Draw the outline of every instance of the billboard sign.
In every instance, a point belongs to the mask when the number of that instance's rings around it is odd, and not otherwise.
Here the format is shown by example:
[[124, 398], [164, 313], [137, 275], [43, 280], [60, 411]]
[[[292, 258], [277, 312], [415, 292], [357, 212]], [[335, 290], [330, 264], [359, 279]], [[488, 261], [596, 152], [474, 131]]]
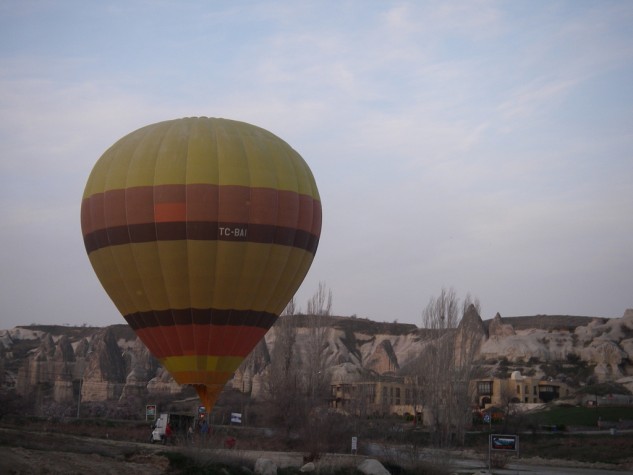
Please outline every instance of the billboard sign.
[[518, 451], [519, 439], [518, 435], [508, 435], [490, 434], [490, 449], [500, 451]]

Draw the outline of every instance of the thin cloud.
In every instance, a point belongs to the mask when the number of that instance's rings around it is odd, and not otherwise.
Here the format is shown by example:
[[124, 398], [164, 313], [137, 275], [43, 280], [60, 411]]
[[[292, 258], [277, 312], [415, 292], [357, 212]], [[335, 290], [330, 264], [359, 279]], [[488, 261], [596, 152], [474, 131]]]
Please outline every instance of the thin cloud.
[[510, 97], [499, 105], [499, 111], [502, 120], [528, 117], [540, 112], [549, 107], [558, 105], [567, 95], [569, 91], [576, 85], [576, 81], [566, 80], [560, 81], [536, 81], [512, 93]]

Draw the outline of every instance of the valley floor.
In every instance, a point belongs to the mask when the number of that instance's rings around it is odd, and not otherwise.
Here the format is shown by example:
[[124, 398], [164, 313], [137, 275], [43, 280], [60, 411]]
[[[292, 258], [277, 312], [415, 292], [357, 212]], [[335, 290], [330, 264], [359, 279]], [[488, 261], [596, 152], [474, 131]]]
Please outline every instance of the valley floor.
[[[170, 464], [169, 452], [175, 452], [207, 462], [231, 460], [239, 465], [253, 466], [255, 460], [260, 457], [273, 459], [279, 467], [300, 467], [304, 461], [301, 453], [293, 453], [214, 449], [199, 447], [162, 446], [139, 442], [106, 439], [44, 431], [23, 430], [18, 428], [0, 427], [0, 473], [13, 474], [60, 474], [141, 475], [176, 474], [181, 472]], [[633, 473], [633, 464], [616, 465], [530, 457], [510, 460], [504, 469], [493, 469], [493, 473], [500, 475], [516, 474], [571, 475], [603, 475], [619, 473]], [[443, 454], [444, 462], [449, 461], [451, 472], [461, 474], [486, 473], [488, 459], [478, 451], [451, 451]], [[338, 466], [354, 466], [366, 456], [357, 457], [332, 455], [323, 459], [318, 463], [331, 468]], [[439, 455], [430, 450], [424, 450], [421, 455], [431, 462]], [[376, 458], [381, 458], [385, 454], [375, 453]], [[399, 449], [391, 447], [391, 451]]]

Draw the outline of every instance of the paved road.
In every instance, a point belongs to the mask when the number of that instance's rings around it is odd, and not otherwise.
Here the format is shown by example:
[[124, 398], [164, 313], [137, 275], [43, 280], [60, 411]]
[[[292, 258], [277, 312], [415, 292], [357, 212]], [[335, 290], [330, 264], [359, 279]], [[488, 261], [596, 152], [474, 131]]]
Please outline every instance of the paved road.
[[509, 468], [502, 470], [493, 470], [494, 475], [512, 475], [516, 474], [521, 475], [533, 474], [546, 475], [604, 475], [631, 474], [631, 471], [619, 471], [588, 468], [560, 467], [537, 465], [510, 464]]
[[452, 460], [455, 472], [463, 475], [468, 474], [479, 473], [477, 474], [491, 473], [495, 475], [528, 475], [532, 474], [545, 475], [610, 475], [633, 474], [633, 471], [609, 470], [593, 468], [569, 467], [524, 463], [519, 462], [515, 463], [510, 463], [505, 469], [494, 469], [490, 473], [484, 463], [472, 460]]
[[[462, 475], [491, 473], [495, 475], [528, 475], [532, 474], [545, 475], [610, 475], [633, 474], [633, 471], [629, 471], [606, 469], [588, 466], [562, 466], [568, 462], [562, 461], [550, 461], [539, 459], [519, 459], [510, 463], [503, 469], [494, 469], [489, 473], [487, 460], [463, 454], [457, 458], [454, 452], [448, 451], [444, 452], [425, 449], [420, 451], [418, 458], [431, 464], [437, 463], [448, 466], [456, 473]], [[411, 459], [411, 449], [393, 447], [386, 447], [379, 444], [368, 444], [364, 447], [370, 456], [389, 458], [402, 460]], [[569, 462], [570, 465], [575, 462]]]

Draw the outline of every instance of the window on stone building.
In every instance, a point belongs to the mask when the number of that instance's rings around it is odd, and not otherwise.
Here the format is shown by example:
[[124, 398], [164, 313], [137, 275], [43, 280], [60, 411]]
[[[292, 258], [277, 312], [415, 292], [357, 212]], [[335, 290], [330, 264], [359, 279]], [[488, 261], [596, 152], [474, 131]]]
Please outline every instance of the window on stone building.
[[492, 395], [492, 382], [490, 381], [479, 381], [477, 384], [477, 388], [479, 395]]
[[376, 402], [376, 386], [377, 385], [373, 384], [368, 386], [368, 394], [367, 398], [369, 403], [373, 403], [372, 404]]

